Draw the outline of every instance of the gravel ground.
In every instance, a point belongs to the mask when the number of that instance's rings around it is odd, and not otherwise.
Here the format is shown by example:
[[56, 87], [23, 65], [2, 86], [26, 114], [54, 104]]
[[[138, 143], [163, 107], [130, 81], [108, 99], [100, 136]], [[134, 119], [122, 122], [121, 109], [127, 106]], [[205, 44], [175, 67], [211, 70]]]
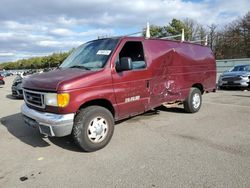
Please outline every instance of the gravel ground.
[[203, 106], [197, 114], [185, 114], [181, 108], [160, 108], [160, 113], [147, 113], [116, 124], [114, 135], [109, 145], [103, 149], [92, 153], [86, 153], [81, 151], [75, 146], [70, 137], [56, 138], [45, 138], [40, 135], [38, 129], [31, 128], [25, 125], [20, 114], [20, 110], [23, 100], [13, 99], [11, 95], [11, 84], [14, 77], [6, 77], [6, 85], [0, 87], [0, 178], [0, 187], [126, 187], [235, 187], [250, 187], [250, 91], [219, 91], [215, 93], [205, 94], [203, 98]]

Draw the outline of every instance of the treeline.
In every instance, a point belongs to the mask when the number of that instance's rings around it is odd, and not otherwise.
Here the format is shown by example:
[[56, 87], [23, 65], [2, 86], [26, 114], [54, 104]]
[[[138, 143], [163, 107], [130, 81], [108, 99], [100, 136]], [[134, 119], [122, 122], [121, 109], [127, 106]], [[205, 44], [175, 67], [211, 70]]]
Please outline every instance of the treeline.
[[248, 12], [245, 16], [234, 21], [226, 26], [221, 30], [216, 31], [216, 27], [213, 33], [211, 33], [211, 42], [210, 42], [216, 54], [216, 57], [221, 58], [250, 58], [250, 12]]
[[35, 57], [27, 59], [22, 59], [15, 62], [8, 62], [0, 64], [0, 69], [10, 70], [19, 69], [42, 69], [52, 67], [58, 67], [68, 56], [72, 51], [71, 49], [70, 51], [66, 52], [58, 53], [54, 53], [51, 55], [40, 57]]
[[[177, 35], [181, 33], [183, 28], [185, 32], [185, 40], [190, 41], [200, 41], [200, 43], [205, 44], [206, 35], [208, 40], [208, 44], [213, 51], [215, 55], [216, 59], [246, 58], [250, 58], [250, 11], [246, 15], [230, 23], [223, 27], [215, 24], [207, 25], [205, 26], [200, 24], [194, 20], [188, 18], [183, 20], [173, 19], [168, 25], [164, 26], [150, 25], [150, 32], [151, 36], [156, 37], [165, 37], [170, 36]], [[144, 37], [145, 35], [145, 27], [144, 29]], [[180, 37], [175, 38], [180, 40]]]

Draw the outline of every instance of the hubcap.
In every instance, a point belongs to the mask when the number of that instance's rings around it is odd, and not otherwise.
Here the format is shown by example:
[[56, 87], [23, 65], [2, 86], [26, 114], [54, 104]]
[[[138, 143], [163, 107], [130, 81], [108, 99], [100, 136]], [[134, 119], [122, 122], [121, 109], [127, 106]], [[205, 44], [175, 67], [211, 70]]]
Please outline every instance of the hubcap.
[[199, 108], [201, 100], [200, 102], [200, 95], [197, 93], [196, 92], [193, 96], [193, 98], [192, 102], [193, 106], [195, 109]]
[[95, 117], [97, 118], [92, 119], [89, 124], [88, 129], [88, 137], [90, 141], [94, 143], [98, 143], [104, 140], [107, 135], [108, 129], [108, 124], [106, 120], [104, 118], [100, 117]]

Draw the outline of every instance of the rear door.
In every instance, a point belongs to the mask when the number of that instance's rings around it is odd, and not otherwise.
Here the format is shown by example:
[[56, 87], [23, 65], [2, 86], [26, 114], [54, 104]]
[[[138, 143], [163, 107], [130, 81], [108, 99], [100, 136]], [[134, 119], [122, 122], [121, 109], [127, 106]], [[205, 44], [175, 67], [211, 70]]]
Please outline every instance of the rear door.
[[[117, 104], [119, 111], [119, 118], [124, 118], [138, 114], [143, 112], [147, 109], [149, 102], [149, 72], [147, 68], [147, 65], [143, 48], [143, 45], [141, 41], [122, 41], [118, 48], [113, 64], [114, 65], [112, 73], [113, 83], [114, 90]], [[122, 71], [120, 72], [116, 70], [117, 65], [119, 64], [122, 57], [130, 57], [132, 60], [133, 70]]]

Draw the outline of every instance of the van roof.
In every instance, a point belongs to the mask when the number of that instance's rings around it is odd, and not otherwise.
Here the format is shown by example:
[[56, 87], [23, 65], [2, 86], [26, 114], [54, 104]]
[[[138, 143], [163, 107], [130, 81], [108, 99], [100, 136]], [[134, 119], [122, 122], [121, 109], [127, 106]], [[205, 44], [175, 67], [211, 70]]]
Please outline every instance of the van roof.
[[109, 37], [97, 39], [96, 40], [112, 39], [119, 39], [117, 40], [125, 39], [129, 40], [129, 39], [133, 40], [137, 40], [135, 39], [143, 41], [144, 40], [156, 40], [167, 41], [181, 43], [196, 45], [198, 45], [204, 47], [210, 47], [208, 46], [207, 46], [197, 43], [187, 41], [183, 41], [171, 39], [167, 39], [155, 38], [149, 38], [134, 36], [116, 36], [112, 37]]

